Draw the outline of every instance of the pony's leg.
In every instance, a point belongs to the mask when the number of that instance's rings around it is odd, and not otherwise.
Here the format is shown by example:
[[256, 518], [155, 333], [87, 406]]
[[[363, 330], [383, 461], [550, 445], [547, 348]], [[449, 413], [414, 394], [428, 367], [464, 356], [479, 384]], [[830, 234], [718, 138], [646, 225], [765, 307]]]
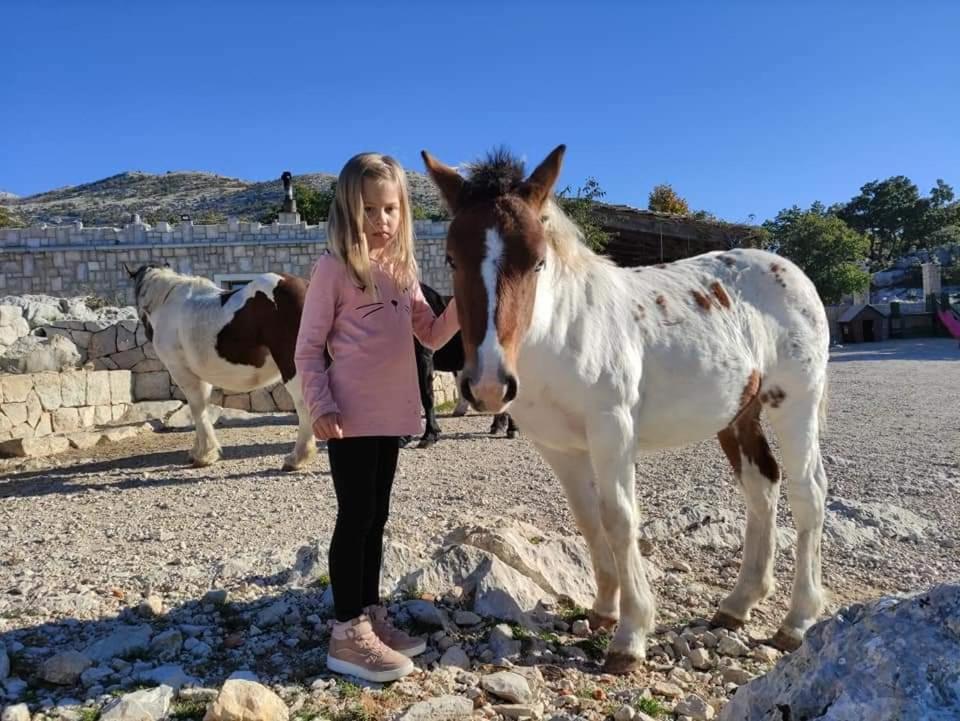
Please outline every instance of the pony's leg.
[[563, 488], [576, 524], [586, 541], [590, 552], [597, 588], [597, 592], [590, 615], [591, 629], [606, 628], [611, 629], [616, 625], [619, 614], [619, 585], [616, 562], [600, 519], [599, 499], [596, 490], [593, 467], [588, 453], [575, 451], [565, 452], [537, 445], [538, 451], [554, 472]]
[[507, 438], [511, 439], [515, 438], [519, 430], [512, 416], [508, 413], [506, 413], [507, 421]]
[[[469, 402], [461, 395], [459, 395], [457, 404], [452, 413], [453, 417], [460, 417], [466, 414], [469, 408]], [[455, 386], [459, 390], [462, 371], [454, 372]]]
[[499, 432], [506, 429], [507, 425], [507, 414], [505, 413], [494, 414], [489, 431], [489, 435], [495, 435]]
[[647, 635], [654, 629], [655, 603], [649, 587], [638, 543], [638, 517], [635, 494], [635, 446], [632, 417], [627, 409], [619, 408], [589, 419], [587, 424], [590, 455], [596, 478], [601, 521], [616, 562], [620, 591], [620, 621], [607, 652], [604, 669], [608, 673], [627, 673], [639, 667], [645, 657]]
[[806, 630], [814, 623], [826, 604], [821, 577], [821, 542], [827, 486], [827, 479], [821, 458], [818, 409], [824, 389], [819, 387], [803, 394], [788, 394], [776, 408], [769, 408], [770, 422], [780, 442], [785, 471], [788, 477], [787, 494], [797, 531], [797, 552], [795, 574], [789, 611], [771, 642], [781, 650], [792, 650], [798, 647]]
[[433, 386], [434, 376], [433, 353], [425, 348], [417, 348], [416, 359], [417, 363], [418, 383], [425, 420], [424, 432], [418, 444], [418, 448], [424, 449], [432, 446], [438, 441], [441, 431], [436, 419], [435, 398]]
[[192, 463], [199, 467], [207, 466], [217, 462], [222, 457], [222, 449], [217, 439], [207, 411], [212, 390], [212, 385], [202, 380], [191, 371], [183, 367], [167, 365], [173, 379], [185, 394], [195, 424], [195, 443], [189, 454]]
[[744, 497], [746, 508], [746, 525], [739, 576], [732, 592], [721, 602], [712, 624], [734, 630], [739, 628], [749, 619], [752, 608], [771, 594], [775, 588], [774, 565], [776, 546], [776, 516], [780, 485], [780, 472], [759, 423], [760, 405], [755, 403], [746, 409], [735, 425], [719, 432], [718, 439], [733, 468]]
[[282, 470], [287, 471], [299, 470], [317, 454], [316, 442], [312, 427], [312, 422], [309, 411], [303, 399], [302, 388], [299, 376], [295, 376], [284, 384], [294, 403], [298, 418], [298, 435], [293, 451], [284, 458]]

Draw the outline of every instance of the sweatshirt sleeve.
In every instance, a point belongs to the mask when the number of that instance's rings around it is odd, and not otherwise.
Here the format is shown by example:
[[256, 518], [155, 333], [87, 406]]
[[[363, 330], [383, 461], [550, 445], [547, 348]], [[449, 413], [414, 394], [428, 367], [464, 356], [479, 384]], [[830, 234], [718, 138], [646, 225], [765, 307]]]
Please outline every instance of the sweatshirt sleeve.
[[422, 344], [433, 350], [437, 350], [447, 343], [460, 329], [455, 299], [453, 298], [439, 317], [435, 316], [433, 310], [427, 302], [418, 283], [414, 283], [411, 296], [412, 306], [412, 320], [414, 333]]
[[337, 261], [329, 256], [323, 256], [315, 263], [304, 303], [295, 351], [295, 366], [301, 381], [304, 401], [314, 421], [323, 415], [340, 412], [329, 387], [326, 350], [328, 338], [332, 330], [337, 308], [342, 273]]

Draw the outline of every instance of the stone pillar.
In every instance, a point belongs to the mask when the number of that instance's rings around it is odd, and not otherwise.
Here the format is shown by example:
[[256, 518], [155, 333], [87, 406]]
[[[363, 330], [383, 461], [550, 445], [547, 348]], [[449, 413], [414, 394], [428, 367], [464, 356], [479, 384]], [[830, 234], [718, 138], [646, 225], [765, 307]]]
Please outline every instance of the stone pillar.
[[932, 262], [922, 264], [922, 271], [923, 293], [925, 299], [932, 295], [936, 296], [940, 294], [941, 290], [941, 270], [940, 265]]

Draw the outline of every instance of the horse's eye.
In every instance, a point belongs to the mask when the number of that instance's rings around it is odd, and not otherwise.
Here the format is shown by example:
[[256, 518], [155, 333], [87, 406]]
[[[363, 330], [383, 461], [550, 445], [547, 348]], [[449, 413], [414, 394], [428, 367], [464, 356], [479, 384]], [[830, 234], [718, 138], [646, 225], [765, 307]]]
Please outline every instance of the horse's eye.
[[535, 268], [535, 272], [540, 272], [545, 266], [545, 259], [541, 259], [536, 265]]
[[446, 263], [450, 268], [455, 270], [456, 266], [452, 258], [448, 253], [446, 256]]

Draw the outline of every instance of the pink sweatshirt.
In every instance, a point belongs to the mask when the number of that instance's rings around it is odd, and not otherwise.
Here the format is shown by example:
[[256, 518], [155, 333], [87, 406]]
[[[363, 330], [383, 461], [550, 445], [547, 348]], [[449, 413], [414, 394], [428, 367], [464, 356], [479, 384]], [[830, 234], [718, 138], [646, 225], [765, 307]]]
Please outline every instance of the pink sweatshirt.
[[[372, 265], [374, 278], [380, 291], [380, 300], [376, 302], [359, 288], [349, 276], [346, 265], [328, 253], [318, 259], [314, 267], [306, 296], [295, 352], [295, 364], [302, 383], [304, 399], [314, 421], [324, 414], [339, 413], [344, 437], [417, 435], [422, 432], [421, 407], [413, 340], [414, 334], [427, 347], [437, 349], [447, 343], [460, 329], [455, 304], [451, 302], [440, 317], [436, 317], [424, 297], [418, 283], [400, 290], [394, 281], [376, 265]], [[329, 348], [332, 364], [327, 369], [324, 351]]]

